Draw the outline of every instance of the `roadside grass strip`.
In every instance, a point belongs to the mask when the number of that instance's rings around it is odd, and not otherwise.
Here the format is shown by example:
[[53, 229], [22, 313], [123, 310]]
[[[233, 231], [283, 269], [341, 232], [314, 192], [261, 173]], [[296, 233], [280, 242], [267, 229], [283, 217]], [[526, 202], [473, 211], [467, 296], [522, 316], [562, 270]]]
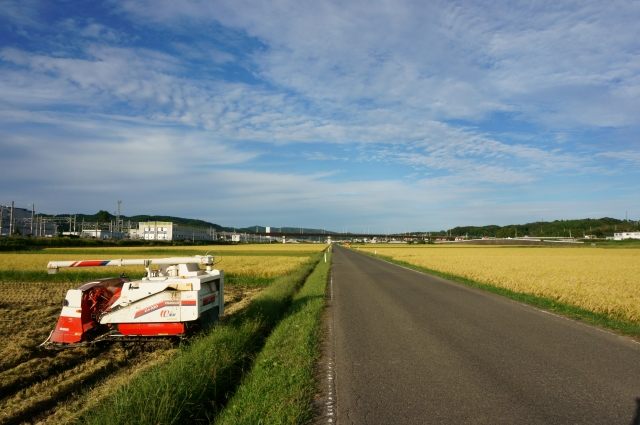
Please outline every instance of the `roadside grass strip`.
[[572, 319], [615, 331], [620, 334], [630, 336], [640, 340], [640, 323], [621, 320], [601, 313], [597, 313], [592, 311], [545, 297], [538, 296], [531, 294], [518, 292], [507, 289], [486, 283], [480, 282], [463, 277], [438, 271], [424, 267], [414, 265], [407, 262], [396, 260], [390, 257], [378, 254], [367, 252], [363, 250], [359, 252], [403, 267], [425, 273], [501, 295], [508, 298], [540, 308]]
[[217, 324], [209, 333], [193, 339], [166, 362], [151, 368], [134, 377], [110, 396], [98, 407], [80, 419], [80, 423], [91, 424], [160, 424], [209, 423], [222, 408], [237, 386], [245, 370], [250, 368], [252, 359], [264, 344], [268, 335], [287, 310], [295, 292], [305, 281], [321, 257], [319, 253], [312, 256], [310, 260], [289, 274], [278, 278], [252, 301], [243, 313]]
[[313, 417], [312, 401], [316, 391], [315, 372], [315, 365], [319, 355], [319, 338], [321, 326], [321, 317], [325, 304], [325, 291], [330, 268], [330, 253], [327, 253], [327, 263], [321, 260], [302, 288], [294, 298], [286, 317], [277, 325], [254, 362], [252, 370], [244, 377], [236, 393], [215, 421], [216, 424], [226, 425], [237, 424], [300, 424], [312, 422]]

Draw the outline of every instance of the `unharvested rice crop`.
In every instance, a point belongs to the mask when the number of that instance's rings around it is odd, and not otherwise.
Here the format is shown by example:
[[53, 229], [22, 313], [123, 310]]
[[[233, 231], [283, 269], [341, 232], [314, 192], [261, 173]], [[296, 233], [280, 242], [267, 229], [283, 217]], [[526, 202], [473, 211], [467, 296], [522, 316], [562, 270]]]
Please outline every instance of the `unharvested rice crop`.
[[[209, 250], [216, 250], [224, 254], [227, 253], [232, 253], [235, 251], [282, 252], [293, 253], [313, 253], [320, 252], [327, 248], [327, 244], [321, 243], [298, 243], [300, 244], [290, 243], [285, 244], [279, 243], [273, 243], [271, 244], [250, 244], [228, 245], [218, 245], [201, 247], [197, 247], [198, 249]], [[193, 249], [195, 247], [172, 247], [172, 248]]]
[[228, 273], [241, 276], [260, 277], [273, 277], [291, 272], [299, 267], [304, 263], [309, 262], [309, 257], [270, 256], [266, 257], [243, 256], [225, 256], [220, 263], [215, 265]]
[[397, 247], [375, 246], [358, 249], [390, 257], [394, 259], [441, 272], [464, 277], [476, 281], [490, 284], [517, 292], [548, 298], [620, 319], [633, 322], [640, 322], [640, 249], [612, 249], [567, 247], [537, 248], [505, 247], [453, 247], [449, 246]]
[[285, 244], [279, 243], [272, 243], [270, 244], [249, 244], [227, 245], [187, 246], [145, 246], [123, 247], [112, 248], [110, 247], [103, 247], [89, 248], [85, 247], [75, 248], [46, 248], [42, 252], [51, 252], [62, 251], [66, 252], [75, 251], [86, 253], [94, 250], [103, 252], [110, 250], [121, 252], [132, 251], [169, 251], [173, 252], [184, 251], [198, 251], [201, 255], [208, 251], [213, 253], [218, 252], [224, 254], [228, 253], [230, 254], [241, 251], [262, 252], [312, 253], [320, 252], [327, 248], [327, 244], [321, 243], [289, 243]]
[[[260, 277], [272, 277], [288, 273], [310, 259], [306, 256], [261, 256], [231, 255], [216, 258], [215, 268], [223, 269], [226, 273], [239, 276]], [[67, 261], [101, 259], [114, 259], [141, 258], [141, 255], [115, 255], [109, 258], [103, 254], [99, 255], [81, 253], [77, 254], [57, 254], [51, 252], [44, 254], [34, 254], [8, 253], [0, 255], [0, 271], [20, 270], [25, 271], [45, 271], [49, 261]], [[95, 271], [104, 271], [105, 276], [123, 273], [132, 275], [144, 273], [144, 266], [126, 266], [124, 267], [82, 268], [60, 269], [60, 273], [71, 273], [90, 270]], [[163, 258], [163, 256], [155, 254], [148, 258]]]

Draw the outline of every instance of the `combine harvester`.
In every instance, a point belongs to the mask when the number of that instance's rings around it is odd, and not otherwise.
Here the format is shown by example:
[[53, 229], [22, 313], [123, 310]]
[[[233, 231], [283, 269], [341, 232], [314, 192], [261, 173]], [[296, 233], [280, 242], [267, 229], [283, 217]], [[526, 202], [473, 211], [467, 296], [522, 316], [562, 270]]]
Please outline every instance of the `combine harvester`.
[[42, 346], [55, 349], [89, 345], [104, 341], [130, 341], [153, 340], [159, 337], [176, 336], [185, 336], [190, 329], [211, 326], [224, 311], [224, 275], [222, 270], [213, 269], [215, 256], [202, 256], [153, 259], [129, 259], [50, 262], [47, 267], [49, 274], [56, 274], [60, 268], [144, 265], [147, 275], [140, 280], [133, 281], [124, 276], [91, 281], [67, 292], [60, 317], [56, 326]]

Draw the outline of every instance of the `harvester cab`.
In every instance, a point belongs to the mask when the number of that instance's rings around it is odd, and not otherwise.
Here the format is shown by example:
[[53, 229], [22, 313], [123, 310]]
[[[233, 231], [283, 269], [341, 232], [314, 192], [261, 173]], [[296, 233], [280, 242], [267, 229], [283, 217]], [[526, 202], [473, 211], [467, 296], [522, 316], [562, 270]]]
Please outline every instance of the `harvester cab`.
[[140, 280], [132, 280], [124, 276], [94, 280], [68, 291], [63, 302], [62, 311], [55, 328], [43, 345], [47, 348], [64, 348], [91, 344], [108, 340], [147, 340], [159, 337], [184, 336], [188, 329], [199, 325], [205, 327], [212, 325], [224, 311], [224, 272], [213, 268], [215, 256], [202, 256], [153, 259], [129, 259], [50, 262], [47, 267], [50, 274], [55, 274], [61, 268], [120, 266], [144, 265], [147, 274]]

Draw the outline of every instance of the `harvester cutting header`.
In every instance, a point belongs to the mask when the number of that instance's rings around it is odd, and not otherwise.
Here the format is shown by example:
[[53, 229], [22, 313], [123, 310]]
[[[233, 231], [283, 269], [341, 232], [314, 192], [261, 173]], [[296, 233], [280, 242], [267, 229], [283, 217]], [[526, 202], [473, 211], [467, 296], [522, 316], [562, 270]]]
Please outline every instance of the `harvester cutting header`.
[[147, 275], [140, 280], [132, 281], [124, 275], [91, 281], [67, 292], [57, 325], [43, 345], [48, 348], [61, 348], [89, 344], [107, 340], [136, 340], [167, 336], [183, 336], [191, 327], [212, 325], [224, 311], [224, 272], [213, 268], [215, 256], [205, 256], [145, 259], [90, 260], [50, 262], [47, 267], [50, 274], [56, 274], [60, 268], [144, 265]]

